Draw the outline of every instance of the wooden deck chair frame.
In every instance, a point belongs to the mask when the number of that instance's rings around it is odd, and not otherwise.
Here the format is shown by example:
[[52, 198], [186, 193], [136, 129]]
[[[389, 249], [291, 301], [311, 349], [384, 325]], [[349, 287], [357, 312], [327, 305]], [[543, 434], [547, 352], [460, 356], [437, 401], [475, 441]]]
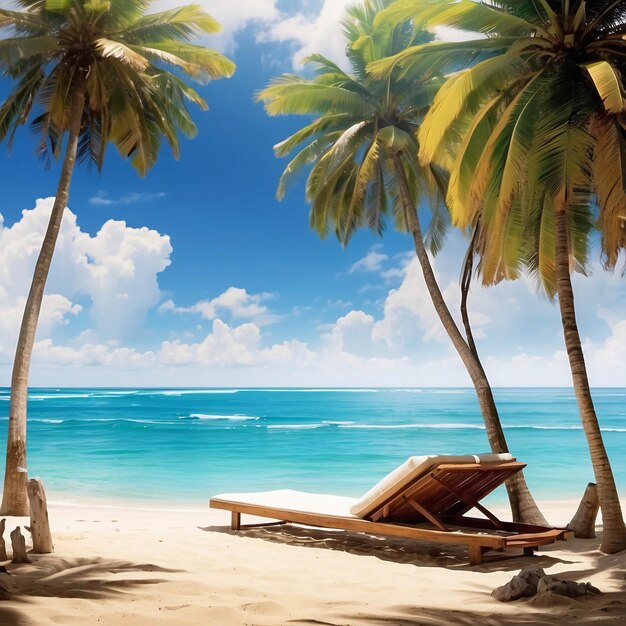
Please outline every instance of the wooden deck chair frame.
[[[572, 534], [564, 529], [501, 521], [479, 501], [527, 464], [513, 461], [491, 463], [444, 463], [433, 466], [424, 474], [417, 477], [377, 506], [365, 519], [259, 505], [216, 497], [210, 500], [210, 508], [231, 511], [231, 529], [236, 531], [247, 528], [288, 523], [324, 528], [361, 532], [369, 534], [467, 546], [471, 565], [481, 564], [484, 553], [490, 550], [503, 551], [521, 548], [529, 556], [541, 546], [568, 538]], [[277, 522], [245, 525], [241, 524], [241, 514], [277, 520]], [[468, 517], [464, 514], [474, 508], [478, 509], [486, 518]]]

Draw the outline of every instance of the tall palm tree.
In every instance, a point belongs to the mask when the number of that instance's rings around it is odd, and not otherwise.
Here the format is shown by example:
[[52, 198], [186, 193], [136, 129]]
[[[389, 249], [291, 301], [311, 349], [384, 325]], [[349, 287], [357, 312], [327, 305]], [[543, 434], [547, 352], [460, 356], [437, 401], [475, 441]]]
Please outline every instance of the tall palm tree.
[[[123, 157], [128, 157], [140, 175], [144, 175], [156, 160], [162, 136], [166, 138], [175, 156], [179, 153], [178, 132], [191, 138], [196, 132], [186, 101], [207, 109], [205, 101], [178, 76], [180, 72], [200, 81], [232, 75], [234, 63], [213, 50], [189, 43], [194, 35], [219, 31], [219, 25], [196, 4], [146, 15], [150, 0], [17, 0], [20, 10], [0, 9], [0, 28], [5, 29], [0, 44], [0, 69], [17, 84], [0, 107], [0, 140], [7, 138], [12, 141], [16, 130], [30, 119], [41, 135], [40, 154], [45, 158], [49, 152], [56, 157], [61, 156], [64, 139], [67, 135], [58, 189], [23, 315], [12, 374], [7, 454], [1, 515], [24, 515], [28, 513], [26, 486], [26, 423], [29, 368], [46, 281], [69, 192], [75, 161], [91, 160], [100, 169], [108, 142], [115, 145]], [[167, 65], [175, 68], [177, 73], [168, 72]]]
[[[417, 209], [424, 199], [430, 203], [434, 214], [428, 234], [435, 246], [439, 245], [441, 219], [439, 190], [446, 187], [440, 168], [418, 164], [416, 132], [442, 80], [425, 72], [392, 74], [382, 79], [373, 77], [367, 70], [368, 64], [415, 45], [425, 44], [433, 38], [423, 31], [415, 31], [409, 22], [388, 26], [374, 27], [376, 14], [389, 4], [389, 0], [367, 0], [348, 10], [343, 24], [352, 72], [347, 72], [322, 55], [314, 54], [305, 63], [316, 75], [311, 79], [289, 73], [277, 78], [257, 95], [270, 115], [295, 114], [314, 116], [310, 123], [275, 147], [276, 156], [285, 156], [298, 148], [297, 154], [287, 166], [279, 184], [278, 197], [284, 196], [286, 186], [295, 175], [312, 165], [306, 185], [306, 196], [311, 205], [311, 226], [322, 236], [332, 229], [344, 245], [357, 228], [367, 226], [381, 234], [388, 214], [392, 213], [398, 226], [410, 232], [429, 293], [443, 325], [469, 373], [476, 390], [492, 451], [502, 453], [508, 450], [489, 383], [482, 367], [459, 330], [444, 300], [428, 255]], [[537, 523], [546, 523], [528, 489], [522, 474], [506, 483], [514, 519]]]
[[486, 285], [517, 276], [524, 265], [536, 273], [549, 295], [557, 295], [575, 392], [595, 474], [604, 525], [602, 549], [612, 553], [626, 548], [626, 531], [617, 490], [593, 403], [575, 312], [570, 270], [585, 268], [590, 231], [595, 223], [601, 232], [605, 264], [612, 269], [626, 244], [626, 162], [623, 149], [626, 144], [625, 84], [626, 78], [626, 3], [612, 0], [490, 0], [484, 2], [440, 0], [434, 1], [399, 0], [378, 18], [384, 23], [412, 19], [416, 28], [444, 26], [486, 34], [486, 38], [463, 42], [437, 42], [409, 49], [369, 70], [379, 74], [392, 71], [411, 75], [426, 63], [439, 71], [464, 69], [453, 74], [440, 90], [419, 131], [421, 163], [435, 163], [450, 171], [448, 198], [454, 224], [465, 229], [480, 218], [477, 246], [481, 259], [479, 270]]

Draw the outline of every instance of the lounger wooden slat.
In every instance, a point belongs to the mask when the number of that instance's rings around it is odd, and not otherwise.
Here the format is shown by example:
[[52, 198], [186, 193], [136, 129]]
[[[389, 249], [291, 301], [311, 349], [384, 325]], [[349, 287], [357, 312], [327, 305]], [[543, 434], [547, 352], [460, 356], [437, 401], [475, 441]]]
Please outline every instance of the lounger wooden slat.
[[[241, 514], [316, 527], [361, 532], [369, 534], [467, 546], [471, 565], [480, 563], [484, 552], [490, 550], [524, 549], [524, 554], [532, 554], [533, 549], [570, 536], [567, 530], [501, 521], [479, 501], [526, 465], [506, 456], [509, 460], [486, 462], [478, 455], [475, 463], [464, 461], [442, 462], [456, 457], [414, 457], [387, 477], [359, 501], [349, 499], [353, 503], [344, 514], [310, 511], [295, 507], [258, 503], [259, 496], [288, 493], [297, 495], [305, 501], [308, 496], [314, 499], [320, 496], [298, 492], [271, 492], [267, 494], [235, 494], [214, 497], [209, 503], [212, 508], [232, 511], [231, 529], [237, 530], [244, 528], [241, 524]], [[465, 513], [476, 507], [484, 514], [485, 518], [466, 517]], [[425, 463], [414, 468], [402, 469], [413, 459]]]
[[413, 525], [390, 523], [378, 523], [356, 518], [303, 512], [279, 508], [268, 507], [222, 500], [218, 498], [210, 499], [211, 508], [227, 510], [239, 515], [246, 514], [263, 518], [274, 519], [316, 527], [363, 532], [369, 534], [424, 540], [440, 543], [447, 543], [469, 545], [479, 545], [496, 549], [503, 549], [506, 545], [506, 538], [493, 535], [455, 532], [445, 532], [418, 525]]

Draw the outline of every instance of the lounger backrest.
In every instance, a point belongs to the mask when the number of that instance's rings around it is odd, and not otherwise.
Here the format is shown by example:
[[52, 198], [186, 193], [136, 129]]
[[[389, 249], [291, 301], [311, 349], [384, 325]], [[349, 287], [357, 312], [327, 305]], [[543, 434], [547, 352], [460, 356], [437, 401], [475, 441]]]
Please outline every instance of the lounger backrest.
[[[439, 513], [446, 512], [457, 515], [462, 509], [469, 510], [461, 498], [452, 494], [450, 488], [459, 493], [459, 490], [478, 500], [492, 491], [511, 475], [519, 470], [524, 465], [515, 463], [515, 459], [509, 454], [482, 454], [478, 455], [435, 455], [412, 457], [384, 478], [351, 507], [351, 512], [362, 518], [369, 518], [387, 505], [384, 518], [390, 520], [411, 519], [420, 518], [415, 509], [405, 498], [409, 496], [425, 506], [434, 507]], [[446, 472], [438, 471], [439, 467], [447, 467]], [[430, 475], [436, 471], [436, 479]]]

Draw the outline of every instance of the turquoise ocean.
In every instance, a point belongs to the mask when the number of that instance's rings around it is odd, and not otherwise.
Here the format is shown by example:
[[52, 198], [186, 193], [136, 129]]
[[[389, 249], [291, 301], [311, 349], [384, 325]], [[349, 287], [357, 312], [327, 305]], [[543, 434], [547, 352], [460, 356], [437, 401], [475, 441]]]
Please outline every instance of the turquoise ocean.
[[[255, 491], [282, 488], [358, 496], [410, 455], [437, 453], [479, 453], [489, 450], [474, 391], [465, 389], [92, 389], [32, 389], [29, 396], [28, 447], [28, 475], [43, 477], [50, 501], [163, 505], [192, 508], [205, 506], [209, 496], [222, 492]], [[573, 393], [568, 389], [517, 389], [494, 390], [511, 451], [527, 464], [526, 477], [537, 499], [578, 499], [593, 475]], [[620, 492], [626, 496], [626, 389], [594, 389], [594, 399]], [[4, 457], [9, 391], [0, 388], [0, 456]], [[506, 497], [503, 491], [495, 499]]]

